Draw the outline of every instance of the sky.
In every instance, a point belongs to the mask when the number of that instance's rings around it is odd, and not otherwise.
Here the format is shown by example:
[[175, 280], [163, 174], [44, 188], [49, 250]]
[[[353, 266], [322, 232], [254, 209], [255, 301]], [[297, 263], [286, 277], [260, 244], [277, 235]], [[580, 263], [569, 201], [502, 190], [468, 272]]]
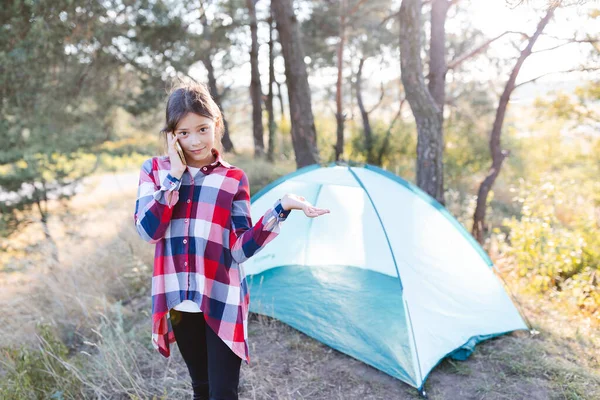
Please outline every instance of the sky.
[[[475, 28], [481, 30], [489, 39], [507, 31], [520, 31], [532, 34], [544, 13], [544, 8], [548, 0], [524, 0], [522, 4], [517, 5], [518, 0], [459, 0], [460, 13], [449, 12], [446, 24], [447, 32], [459, 32], [466, 19]], [[562, 82], [566, 79], [576, 82], [590, 78], [591, 73], [557, 74], [556, 72], [575, 68], [586, 62], [590, 44], [570, 44], [553, 50], [531, 55], [524, 64], [517, 79], [517, 83], [529, 80], [544, 74], [549, 74], [527, 88], [527, 97], [536, 96], [554, 84]], [[534, 51], [550, 48], [566, 42], [558, 38], [571, 38], [575, 35], [579, 38], [584, 38], [586, 32], [597, 35], [600, 29], [593, 27], [586, 15], [591, 9], [600, 9], [600, 0], [564, 0], [570, 2], [570, 6], [558, 9], [553, 20], [549, 23], [544, 32], [553, 37], [545, 36], [540, 37], [535, 46]], [[393, 60], [397, 53], [389, 56], [389, 66], [383, 68], [375, 58], [366, 62], [363, 75], [368, 82], [365, 86], [365, 96], [377, 99], [379, 95], [379, 86], [381, 82], [387, 82], [397, 79], [400, 74], [400, 63]], [[336, 68], [328, 68], [313, 73], [308, 77], [314, 95], [322, 94], [328, 89], [332, 91], [336, 80]], [[518, 35], [505, 36], [490, 45], [489, 55], [507, 60], [518, 55], [513, 44]], [[250, 78], [250, 62], [246, 62], [222, 77], [222, 84], [237, 87], [248, 87]], [[259, 23], [259, 65], [264, 86], [268, 73], [268, 31], [265, 23]], [[479, 80], [490, 80], [490, 74], [497, 73], [489, 69], [485, 62], [474, 62], [469, 72], [470, 77]], [[283, 60], [280, 58], [275, 61], [280, 83], [285, 80]], [[199, 66], [192, 69], [191, 75], [205, 80], [205, 71]], [[264, 16], [268, 2], [258, 2], [257, 9], [260, 18]], [[395, 0], [391, 12], [399, 8], [400, 0]], [[248, 53], [240, 53], [239, 58], [248, 59]], [[478, 47], [479, 43], [473, 43], [472, 48]], [[517, 102], [518, 93], [514, 95]], [[600, 24], [600, 18], [595, 20]]]
[[[512, 7], [505, 1], [499, 0], [471, 1], [469, 10], [473, 24], [490, 37], [494, 37], [506, 31], [523, 31], [530, 34], [534, 32], [537, 23], [543, 14], [540, 9], [547, 2], [540, 0], [527, 2], [516, 7]], [[571, 69], [576, 67], [585, 60], [589, 44], [570, 44], [563, 47], [537, 54], [533, 54], [527, 59], [520, 72], [518, 81], [525, 81], [546, 73]], [[585, 38], [586, 31], [596, 35], [600, 32], [599, 26], [594, 30], [585, 15], [594, 8], [600, 8], [600, 1], [571, 1], [578, 4], [556, 10], [554, 19], [547, 26], [544, 32], [559, 38], [572, 38], [575, 33], [580, 38]], [[543, 35], [534, 46], [534, 51], [552, 47], [565, 42]], [[494, 50], [499, 54], [507, 56], [514, 53], [514, 49], [508, 44], [508, 38], [494, 44]], [[558, 74], [544, 77], [548, 80], [561, 80], [565, 77]], [[596, 19], [598, 25], [600, 25], [600, 20]]]

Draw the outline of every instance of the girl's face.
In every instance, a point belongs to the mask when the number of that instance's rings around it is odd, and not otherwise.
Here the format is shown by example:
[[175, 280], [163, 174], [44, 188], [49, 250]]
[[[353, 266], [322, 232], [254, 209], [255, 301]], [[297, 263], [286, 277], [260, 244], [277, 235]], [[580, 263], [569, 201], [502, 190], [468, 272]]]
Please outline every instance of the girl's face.
[[174, 132], [178, 138], [178, 141], [182, 148], [186, 157], [186, 161], [190, 166], [197, 167], [212, 163], [214, 161], [211, 150], [214, 146], [215, 136], [215, 122], [210, 118], [190, 112], [183, 117], [179, 122]]

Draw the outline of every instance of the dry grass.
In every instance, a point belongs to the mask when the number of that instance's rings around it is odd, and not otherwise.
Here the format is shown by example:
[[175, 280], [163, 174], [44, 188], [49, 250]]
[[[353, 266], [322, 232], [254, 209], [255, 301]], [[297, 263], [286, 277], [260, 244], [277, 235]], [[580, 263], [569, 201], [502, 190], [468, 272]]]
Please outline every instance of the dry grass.
[[[153, 254], [152, 246], [142, 241], [134, 230], [132, 216], [135, 193], [125, 182], [129, 179], [137, 183], [137, 174], [133, 173], [118, 186], [111, 185], [75, 198], [69, 206], [68, 218], [52, 217], [50, 226], [59, 246], [61, 261], [58, 265], [47, 261], [48, 251], [43, 245], [28, 245], [28, 255], [15, 260], [10, 272], [0, 274], [0, 305], [5, 311], [0, 318], [0, 348], [15, 349], [24, 344], [37, 364], [33, 366], [16, 357], [2, 358], [0, 365], [0, 398], [46, 398], [60, 390], [60, 398], [108, 398], [112, 399], [185, 398], [191, 390], [185, 366], [177, 350], [167, 361], [150, 346], [149, 283]], [[580, 316], [570, 315], [556, 305], [535, 296], [519, 294], [519, 301], [540, 334], [532, 337], [526, 333], [517, 333], [492, 340], [480, 345], [470, 359], [464, 362], [444, 361], [430, 375], [426, 388], [432, 399], [600, 399], [600, 340], [597, 327]], [[242, 399], [418, 399], [414, 389], [383, 373], [336, 351], [273, 319], [253, 314], [249, 326], [252, 363], [248, 366], [243, 364], [240, 388]], [[63, 354], [51, 338], [40, 333], [40, 326], [48, 326], [66, 346], [67, 353]], [[41, 393], [27, 377], [40, 376], [50, 389]], [[24, 237], [38, 238], [34, 226]], [[248, 170], [249, 176], [258, 175], [263, 167]], [[281, 172], [292, 167], [288, 164], [281, 167]]]

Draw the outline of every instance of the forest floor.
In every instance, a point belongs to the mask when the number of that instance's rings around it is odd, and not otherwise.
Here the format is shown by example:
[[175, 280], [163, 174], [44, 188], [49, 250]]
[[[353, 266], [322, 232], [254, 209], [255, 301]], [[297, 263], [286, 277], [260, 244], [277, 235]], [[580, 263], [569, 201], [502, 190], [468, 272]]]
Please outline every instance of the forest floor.
[[[26, 249], [22, 256], [3, 259], [3, 268], [0, 272], [0, 306], [5, 312], [0, 317], [0, 348], [16, 348], [20, 346], [39, 346], [38, 326], [42, 321], [56, 327], [60, 337], [69, 349], [69, 356], [63, 363], [85, 393], [96, 398], [185, 398], [190, 389], [186, 368], [177, 350], [170, 359], [163, 358], [150, 347], [150, 305], [149, 286], [154, 247], [140, 240], [133, 226], [133, 218], [138, 172], [98, 176], [91, 180], [87, 189], [70, 201], [67, 208], [53, 205], [49, 227], [59, 248], [60, 263], [49, 262], [46, 244], [26, 244], [41, 236], [40, 226], [33, 224], [11, 242], [15, 249]], [[444, 359], [431, 373], [425, 386], [430, 399], [600, 399], [600, 336], [598, 327], [582, 316], [562, 311], [559, 306], [541, 298], [516, 291], [515, 296], [538, 334], [516, 332], [481, 343], [469, 359], [461, 362]], [[324, 345], [281, 322], [252, 313], [249, 326], [251, 365], [242, 364], [240, 399], [416, 399], [420, 396], [414, 388], [371, 367]], [[9, 379], [11, 365], [0, 363], [0, 379]]]

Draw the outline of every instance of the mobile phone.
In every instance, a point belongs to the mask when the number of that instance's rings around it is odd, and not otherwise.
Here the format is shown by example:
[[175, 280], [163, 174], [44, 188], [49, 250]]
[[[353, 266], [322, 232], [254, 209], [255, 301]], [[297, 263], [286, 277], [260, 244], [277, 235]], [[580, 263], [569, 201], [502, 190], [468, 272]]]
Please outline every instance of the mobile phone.
[[[177, 152], [181, 161], [182, 161], [183, 165], [187, 165], [185, 157], [182, 149], [178, 141], [175, 141], [174, 145]], [[171, 134], [174, 139], [176, 135], [173, 133], [171, 133]]]

